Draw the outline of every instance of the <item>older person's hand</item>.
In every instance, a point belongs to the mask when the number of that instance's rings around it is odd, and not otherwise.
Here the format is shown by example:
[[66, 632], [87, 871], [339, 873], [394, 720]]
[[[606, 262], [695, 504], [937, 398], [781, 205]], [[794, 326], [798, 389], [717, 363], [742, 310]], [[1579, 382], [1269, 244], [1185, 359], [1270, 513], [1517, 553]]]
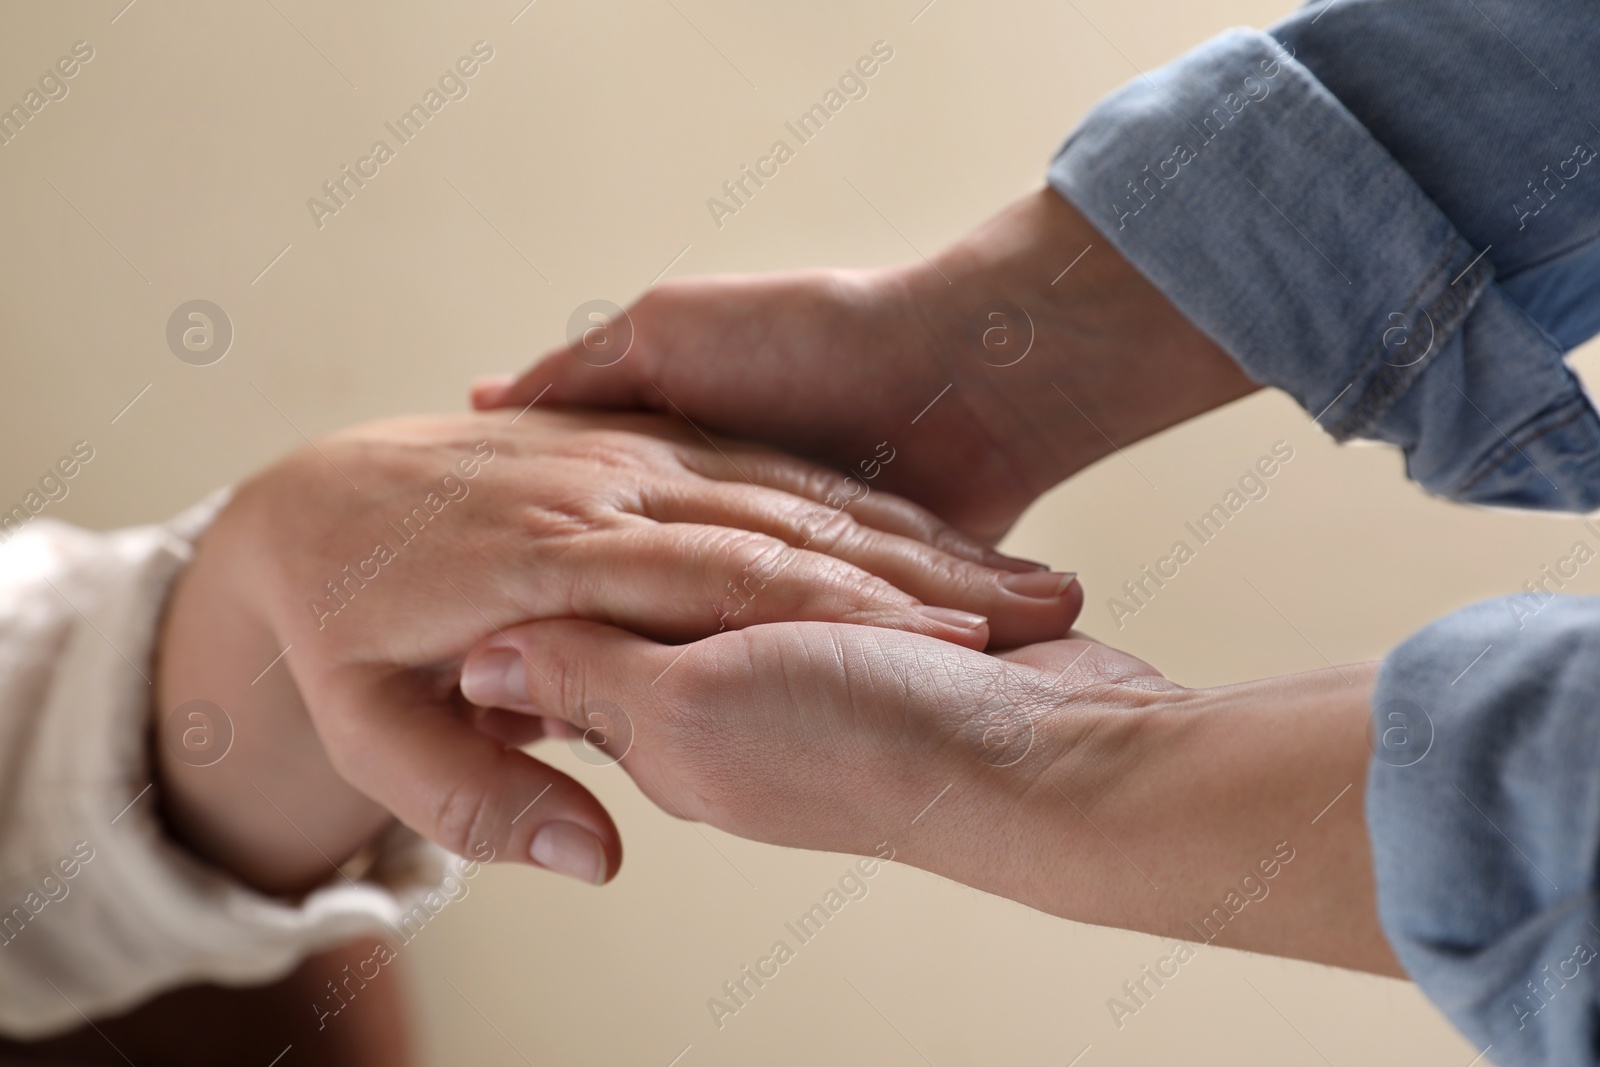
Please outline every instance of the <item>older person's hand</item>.
[[466, 710], [455, 688], [462, 659], [475, 642], [523, 620], [570, 616], [604, 621], [667, 640], [690, 640], [767, 621], [803, 619], [880, 625], [971, 648], [1057, 636], [1069, 629], [1082, 597], [1072, 579], [998, 556], [948, 529], [922, 510], [873, 489], [864, 472], [853, 479], [756, 447], [705, 438], [681, 422], [643, 415], [590, 417], [534, 412], [396, 420], [338, 432], [244, 484], [205, 537], [174, 593], [161, 638], [158, 716], [198, 698], [224, 709], [235, 730], [232, 751], [215, 766], [192, 767], [172, 745], [158, 747], [166, 810], [179, 836], [263, 888], [289, 891], [320, 881], [395, 817], [454, 851], [539, 863], [591, 881], [605, 881], [621, 862], [616, 831], [598, 802], [573, 780], [511, 747], [539, 735], [537, 722]]
[[[1113, 450], [1257, 389], [1225, 353], [1198, 330], [1065, 200], [1048, 189], [1024, 198], [929, 260], [872, 271], [822, 270], [768, 275], [692, 278], [669, 282], [646, 292], [612, 328], [596, 327], [515, 378], [483, 380], [474, 388], [474, 404], [488, 408], [532, 402], [681, 412], [707, 429], [765, 442], [852, 472], [887, 437], [901, 455], [884, 473], [885, 486], [928, 507], [953, 524], [992, 544], [1042, 492]], [[629, 344], [621, 359], [611, 350]]]

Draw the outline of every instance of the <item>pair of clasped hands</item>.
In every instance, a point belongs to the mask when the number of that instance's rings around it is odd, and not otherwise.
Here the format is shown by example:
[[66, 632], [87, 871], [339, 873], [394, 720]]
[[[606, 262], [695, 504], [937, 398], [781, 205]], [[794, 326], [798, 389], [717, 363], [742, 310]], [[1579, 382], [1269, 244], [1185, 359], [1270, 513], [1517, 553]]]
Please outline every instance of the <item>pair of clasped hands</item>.
[[[1177, 923], [1084, 825], [1159, 831], [1184, 793], [1170, 769], [1193, 757], [1177, 743], [1202, 720], [1205, 691], [1183, 689], [1140, 661], [1072, 632], [1084, 595], [1072, 575], [998, 554], [991, 546], [1042, 492], [1112, 450], [1256, 388], [1056, 194], [1045, 189], [1016, 203], [926, 263], [888, 269], [682, 280], [651, 289], [630, 310], [632, 348], [614, 365], [590, 366], [577, 346], [553, 352], [520, 377], [478, 382], [471, 415], [405, 418], [339, 431], [244, 483], [207, 532], [177, 585], [160, 631], [156, 715], [201, 698], [227, 711], [235, 738], [222, 762], [197, 768], [157, 745], [163, 812], [175, 837], [264, 892], [292, 895], [322, 883], [399, 821], [456, 853], [536, 865], [597, 884], [621, 865], [620, 835], [602, 805], [578, 782], [521, 749], [540, 738], [626, 729], [622, 767], [665, 812], [773, 844], [871, 854], [887, 839], [898, 859], [1071, 918], [1158, 930]], [[971, 342], [974, 312], [1002, 299], [1027, 310], [1031, 347], [1019, 362], [989, 358]], [[1195, 865], [1182, 847], [1138, 869], [1181, 886]], [[431, 494], [444, 504], [406, 541], [398, 528]], [[1222, 852], [1249, 867], [1257, 841], [1223, 833]], [[1093, 246], [1059, 286], [1060, 266]]]

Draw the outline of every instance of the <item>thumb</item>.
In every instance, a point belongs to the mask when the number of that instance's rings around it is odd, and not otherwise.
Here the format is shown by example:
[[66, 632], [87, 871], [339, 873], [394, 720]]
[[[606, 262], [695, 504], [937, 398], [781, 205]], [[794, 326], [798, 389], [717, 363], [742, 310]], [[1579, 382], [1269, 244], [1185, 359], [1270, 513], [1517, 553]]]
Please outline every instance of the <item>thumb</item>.
[[[649, 799], [669, 813], [705, 822], [711, 814], [691, 782], [694, 768], [681, 764], [682, 753], [672, 740], [684, 715], [671, 709], [683, 703], [699, 707], [699, 700], [683, 701], [683, 692], [705, 695], [730, 644], [745, 641], [738, 630], [682, 646], [667, 646], [622, 629], [591, 621], [558, 619], [529, 622], [506, 628], [471, 650], [462, 666], [461, 689], [466, 699], [480, 706], [504, 708], [565, 723], [576, 737], [574, 744], [587, 762], [622, 765]], [[661, 688], [673, 690], [674, 696], [662, 697]], [[656, 685], [671, 673], [664, 687]]]
[[648, 384], [654, 381], [650, 346], [638, 332], [632, 310], [619, 310], [609, 314], [597, 310], [569, 325], [569, 343], [546, 354], [518, 376], [502, 375], [479, 379], [471, 385], [471, 402], [475, 410], [525, 406], [533, 403], [623, 409], [658, 409], [665, 406], [660, 394]]
[[404, 676], [381, 676], [365, 670], [329, 682], [318, 709], [317, 726], [335, 768], [355, 787], [385, 807], [409, 827], [455, 854], [533, 864], [595, 885], [614, 877], [623, 854], [614, 822], [597, 799], [573, 778], [479, 731], [449, 705]]
[[617, 701], [636, 707], [652, 702], [651, 690], [669, 665], [674, 665], [702, 643], [671, 647], [623, 629], [587, 620], [556, 619], [535, 621], [508, 627], [479, 643], [464, 660], [460, 686], [465, 699], [478, 706], [504, 708], [547, 716], [581, 730], [591, 729], [597, 705]]

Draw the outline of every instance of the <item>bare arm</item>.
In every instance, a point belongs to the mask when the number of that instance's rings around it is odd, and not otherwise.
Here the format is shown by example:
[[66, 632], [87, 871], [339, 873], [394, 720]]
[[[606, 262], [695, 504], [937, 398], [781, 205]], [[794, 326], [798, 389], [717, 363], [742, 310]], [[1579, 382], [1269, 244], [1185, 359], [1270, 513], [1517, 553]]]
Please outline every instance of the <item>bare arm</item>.
[[[582, 702], [602, 698], [628, 711], [634, 746], [622, 764], [662, 807], [752, 838], [789, 845], [895, 858], [1063, 917], [1394, 975], [1401, 973], [1377, 923], [1370, 853], [1361, 805], [1367, 759], [1366, 709], [1375, 668], [1371, 663], [1208, 690], [1178, 687], [1138, 660], [1086, 639], [1057, 640], [993, 657], [906, 635], [852, 627], [781, 624], [721, 635], [682, 650], [592, 623], [548, 622], [509, 629], [470, 656], [466, 695], [476, 702], [579, 721]], [[537, 663], [549, 683], [497, 686], [482, 664], [507, 642]]]
[[1070, 919], [1393, 975], [1403, 974], [1379, 927], [1363, 802], [1368, 756], [1368, 701], [1377, 664], [1362, 664], [1211, 689], [1175, 689], [1131, 713], [1103, 709], [1101, 724], [1057, 727], [1087, 738], [1066, 748], [1023, 794], [1021, 819], [992, 804], [992, 817], [1025, 824], [1029, 831], [1006, 849], [936, 849], [929, 862], [942, 872]]

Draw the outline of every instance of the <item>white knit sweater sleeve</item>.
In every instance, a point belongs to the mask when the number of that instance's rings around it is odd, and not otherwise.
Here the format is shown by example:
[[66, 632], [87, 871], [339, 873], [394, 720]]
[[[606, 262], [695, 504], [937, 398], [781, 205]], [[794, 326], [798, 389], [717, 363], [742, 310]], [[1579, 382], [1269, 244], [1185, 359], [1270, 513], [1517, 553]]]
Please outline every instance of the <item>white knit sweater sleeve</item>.
[[0, 547], [0, 1032], [23, 1039], [48, 1035], [130, 1007], [165, 989], [201, 980], [239, 984], [271, 981], [287, 972], [307, 953], [390, 925], [440, 882], [447, 855], [402, 829], [388, 835], [367, 878], [353, 884], [339, 876], [301, 900], [288, 902], [257, 894], [191, 856], [162, 835], [148, 756], [153, 648], [158, 624], [171, 583], [191, 556], [194, 543], [227, 498], [220, 492], [167, 524], [98, 534], [43, 518], [31, 521]]

